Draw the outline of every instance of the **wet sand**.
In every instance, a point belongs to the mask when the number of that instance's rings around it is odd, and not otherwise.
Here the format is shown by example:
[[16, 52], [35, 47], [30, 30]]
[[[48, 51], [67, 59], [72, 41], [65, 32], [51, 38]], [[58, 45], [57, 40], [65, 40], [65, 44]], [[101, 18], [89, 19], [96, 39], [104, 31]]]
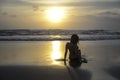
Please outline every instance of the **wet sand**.
[[91, 73], [89, 71], [82, 69], [77, 70], [73, 70], [73, 69], [68, 67], [52, 66], [4, 66], [0, 67], [0, 79], [3, 80], [78, 80], [78, 78], [84, 80], [91, 80]]
[[[14, 43], [16, 42], [11, 43], [1, 44], [0, 45], [2, 45], [0, 49], [1, 54], [0, 67], [0, 80], [120, 80], [119, 73], [120, 75], [120, 53], [119, 55], [120, 49], [119, 50], [120, 45], [120, 41], [118, 40], [108, 40], [104, 41], [84, 41], [80, 42], [79, 46], [81, 47], [82, 52], [83, 56], [84, 54], [88, 60], [88, 63], [83, 63], [79, 68], [75, 69], [70, 67], [68, 63], [67, 62], [67, 66], [64, 66], [63, 62], [54, 63], [54, 62], [51, 58], [52, 53], [56, 52], [53, 48], [52, 41], [48, 42], [20, 42]], [[60, 41], [60, 45], [61, 44], [59, 47], [62, 55], [58, 58], [62, 58], [63, 57], [64, 49], [63, 45], [64, 46], [66, 42], [62, 41]], [[12, 56], [10, 56], [11, 53]], [[5, 48], [4, 50], [2, 49]]]

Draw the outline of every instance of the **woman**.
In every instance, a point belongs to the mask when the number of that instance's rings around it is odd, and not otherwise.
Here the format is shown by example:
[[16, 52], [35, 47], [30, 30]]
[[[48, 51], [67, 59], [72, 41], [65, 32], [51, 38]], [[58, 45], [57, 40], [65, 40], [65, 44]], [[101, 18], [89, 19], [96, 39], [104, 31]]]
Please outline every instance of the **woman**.
[[68, 50], [69, 50], [70, 55], [69, 53], [69, 59], [70, 61], [69, 62], [71, 66], [78, 64], [76, 65], [80, 64], [79, 65], [83, 62], [87, 63], [87, 60], [81, 57], [81, 52], [77, 44], [79, 43], [79, 39], [78, 35], [74, 34], [71, 36], [71, 38], [70, 42], [67, 43], [65, 47], [65, 53], [64, 58], [65, 62], [64, 62], [66, 66], [66, 58]]

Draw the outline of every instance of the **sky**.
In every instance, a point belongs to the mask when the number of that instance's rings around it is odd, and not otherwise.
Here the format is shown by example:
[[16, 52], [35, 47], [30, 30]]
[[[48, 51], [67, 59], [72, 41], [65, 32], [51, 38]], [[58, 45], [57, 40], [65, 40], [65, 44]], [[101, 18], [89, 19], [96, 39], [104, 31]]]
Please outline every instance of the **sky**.
[[0, 0], [0, 29], [78, 29], [76, 30], [81, 29], [102, 29], [119, 30], [120, 32], [120, 0]]

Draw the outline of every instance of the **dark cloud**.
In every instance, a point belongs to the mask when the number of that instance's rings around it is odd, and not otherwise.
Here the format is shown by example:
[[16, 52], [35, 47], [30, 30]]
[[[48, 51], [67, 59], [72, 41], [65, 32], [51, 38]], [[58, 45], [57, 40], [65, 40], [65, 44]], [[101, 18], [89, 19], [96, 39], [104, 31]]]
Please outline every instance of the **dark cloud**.
[[2, 6], [6, 6], [10, 5], [8, 6], [12, 5], [19, 6], [27, 5], [29, 4], [20, 0], [0, 0], [0, 7]]
[[6, 16], [14, 18], [18, 16], [16, 15], [12, 15], [6, 12], [2, 12], [1, 10], [0, 15], [2, 16]]
[[[113, 12], [111, 16], [111, 13], [108, 14], [110, 15], [99, 15], [90, 17], [90, 18], [92, 22], [92, 24], [91, 22], [92, 26], [95, 26], [97, 28], [109, 29], [113, 30], [111, 29], [120, 30], [120, 24], [119, 23], [120, 19], [120, 15], [116, 15], [118, 16], [114, 15], [113, 17]], [[107, 13], [106, 12], [106, 14], [107, 14]]]
[[107, 11], [105, 12], [98, 13], [101, 15], [106, 15], [115, 16], [119, 16], [120, 14], [116, 12]]
[[0, 12], [2, 13], [0, 14], [5, 16], [9, 14], [6, 12]]
[[8, 15], [9, 14], [1, 9], [0, 10], [0, 15], [5, 16], [6, 16]]
[[10, 17], [15, 18], [18, 16], [16, 15], [9, 15]]
[[0, 0], [0, 3], [2, 3], [6, 1], [7, 0]]
[[34, 5], [32, 6], [34, 11], [40, 10], [39, 9], [39, 5]]
[[0, 6], [0, 11], [1, 13], [2, 9]]
[[80, 26], [80, 28], [93, 29], [111, 29], [112, 31], [112, 29], [116, 30], [120, 30], [120, 10], [119, 9], [107, 10], [107, 9], [103, 11], [103, 10], [94, 11], [94, 10], [90, 12], [90, 10], [88, 14], [82, 16], [80, 15], [74, 16], [76, 15], [70, 15], [74, 18], [70, 20], [72, 21], [68, 23], [70, 24], [65, 26], [67, 26], [71, 25], [72, 27], [72, 25], [76, 26]]
[[117, 18], [115, 17], [120, 18], [120, 9], [115, 9], [117, 10], [112, 9], [114, 10], [108, 10], [99, 12], [97, 15], [98, 16], [102, 17], [100, 16], [107, 17]]
[[96, 1], [98, 0], [92, 1], [74, 1], [64, 2], [64, 1], [58, 4], [54, 3], [55, 2], [51, 3], [47, 3], [49, 2], [47, 0], [45, 4], [45, 0], [43, 4], [43, 2], [40, 1], [42, 0], [0, 0], [0, 4], [7, 4], [7, 3], [15, 5], [15, 4], [20, 5], [32, 5], [33, 6], [34, 5], [39, 6], [37, 5], [42, 6], [87, 6], [91, 7], [89, 6], [94, 7], [109, 7], [113, 6], [116, 7], [120, 7], [119, 3], [120, 5], [120, 0], [118, 1], [114, 0], [116, 1]]
[[59, 3], [60, 4], [50, 3], [36, 3], [34, 4], [39, 4], [41, 6], [49, 6], [53, 5], [60, 6], [72, 6], [76, 7], [83, 6], [96, 7], [105, 7], [103, 8], [107, 7], [107, 8], [115, 6], [113, 7], [120, 7], [120, 1], [86, 1], [82, 2], [78, 1], [78, 2], [75, 1], [73, 2]]

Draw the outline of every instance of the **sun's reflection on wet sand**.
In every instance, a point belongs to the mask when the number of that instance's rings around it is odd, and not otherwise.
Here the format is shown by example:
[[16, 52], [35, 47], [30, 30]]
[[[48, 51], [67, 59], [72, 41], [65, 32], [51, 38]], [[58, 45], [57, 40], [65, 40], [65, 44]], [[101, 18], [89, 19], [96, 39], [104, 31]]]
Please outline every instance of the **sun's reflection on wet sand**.
[[56, 59], [60, 59], [61, 57], [61, 53], [60, 48], [61, 44], [60, 41], [52, 41], [52, 49], [53, 49], [51, 54], [51, 58], [53, 62], [53, 64], [58, 64], [60, 63], [54, 60]]

